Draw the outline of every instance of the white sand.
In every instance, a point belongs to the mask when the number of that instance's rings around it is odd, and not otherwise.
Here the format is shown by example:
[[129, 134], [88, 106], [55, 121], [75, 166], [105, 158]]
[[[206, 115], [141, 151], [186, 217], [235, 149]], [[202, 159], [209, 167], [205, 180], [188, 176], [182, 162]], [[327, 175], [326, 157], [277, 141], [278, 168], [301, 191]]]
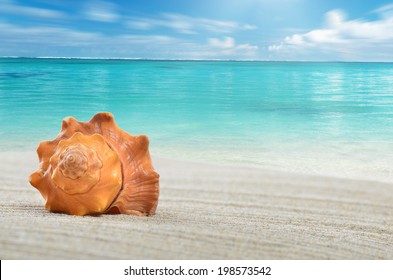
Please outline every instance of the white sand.
[[156, 215], [149, 217], [138, 217], [123, 215], [104, 215], [96, 217], [78, 217], [47, 212], [43, 207], [44, 202], [38, 191], [28, 184], [28, 175], [39, 167], [35, 153], [19, 152], [0, 153], [0, 259], [393, 259], [393, 184], [291, 174], [239, 167], [227, 167], [196, 163], [180, 162], [154, 158], [155, 167], [161, 176], [161, 196]]

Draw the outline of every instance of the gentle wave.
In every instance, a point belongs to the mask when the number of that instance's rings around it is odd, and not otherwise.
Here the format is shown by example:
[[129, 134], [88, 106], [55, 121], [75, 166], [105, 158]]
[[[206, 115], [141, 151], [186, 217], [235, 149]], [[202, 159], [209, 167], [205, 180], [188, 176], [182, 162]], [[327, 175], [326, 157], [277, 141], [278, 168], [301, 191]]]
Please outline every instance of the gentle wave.
[[205, 61], [120, 60], [30, 59], [10, 59], [0, 59], [0, 149], [9, 150], [35, 147], [39, 141], [51, 139], [58, 134], [62, 118], [72, 115], [81, 120], [85, 121], [98, 111], [111, 111], [121, 127], [134, 134], [146, 134], [150, 136], [152, 152], [168, 157], [235, 164], [242, 164], [300, 172], [374, 178], [380, 180], [392, 180], [392, 164], [393, 114], [393, 63], [324, 63]]

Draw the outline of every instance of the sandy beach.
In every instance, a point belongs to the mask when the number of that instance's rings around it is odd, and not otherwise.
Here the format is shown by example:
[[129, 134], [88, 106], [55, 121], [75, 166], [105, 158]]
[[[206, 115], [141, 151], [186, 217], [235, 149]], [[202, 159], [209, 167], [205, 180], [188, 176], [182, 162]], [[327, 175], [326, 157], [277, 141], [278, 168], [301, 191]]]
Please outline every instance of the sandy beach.
[[39, 167], [35, 152], [1, 152], [0, 195], [0, 259], [7, 259], [393, 259], [393, 184], [386, 183], [312, 176], [260, 170], [253, 168], [186, 162], [153, 157], [155, 168], [160, 174], [161, 195], [156, 215], [149, 217], [139, 217], [123, 215], [109, 215], [80, 217], [50, 213], [43, 208], [44, 202], [38, 191], [28, 184], [28, 175]]

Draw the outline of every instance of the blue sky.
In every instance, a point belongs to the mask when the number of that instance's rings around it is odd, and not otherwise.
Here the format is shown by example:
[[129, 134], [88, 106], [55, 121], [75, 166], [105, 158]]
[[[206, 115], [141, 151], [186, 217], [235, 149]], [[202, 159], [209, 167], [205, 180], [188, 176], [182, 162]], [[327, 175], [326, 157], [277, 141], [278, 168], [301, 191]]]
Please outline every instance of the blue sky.
[[393, 61], [393, 0], [340, 0], [202, 0], [195, 1], [175, 0], [150, 0], [109, 1], [89, 0], [85, 1], [63, 0], [0, 0], [0, 56], [88, 57], [150, 58], [155, 59], [233, 59], [256, 60], [324, 60], [363, 61]]

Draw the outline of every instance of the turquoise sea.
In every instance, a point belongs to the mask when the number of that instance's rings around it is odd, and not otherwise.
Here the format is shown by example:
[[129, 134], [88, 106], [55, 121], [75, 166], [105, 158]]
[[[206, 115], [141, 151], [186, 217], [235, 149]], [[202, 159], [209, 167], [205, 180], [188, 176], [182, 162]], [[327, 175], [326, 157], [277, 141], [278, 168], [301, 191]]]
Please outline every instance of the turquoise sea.
[[96, 60], [92, 59], [48, 59], [4, 58], [0, 60], [0, 151], [34, 150], [39, 141], [52, 139], [58, 134], [63, 117], [72, 116], [87, 122], [96, 112], [109, 111], [113, 113], [119, 126], [132, 134], [147, 134], [150, 139], [152, 156], [233, 165], [256, 166], [268, 169], [389, 181], [393, 181], [393, 63], [338, 63], [205, 61]]

